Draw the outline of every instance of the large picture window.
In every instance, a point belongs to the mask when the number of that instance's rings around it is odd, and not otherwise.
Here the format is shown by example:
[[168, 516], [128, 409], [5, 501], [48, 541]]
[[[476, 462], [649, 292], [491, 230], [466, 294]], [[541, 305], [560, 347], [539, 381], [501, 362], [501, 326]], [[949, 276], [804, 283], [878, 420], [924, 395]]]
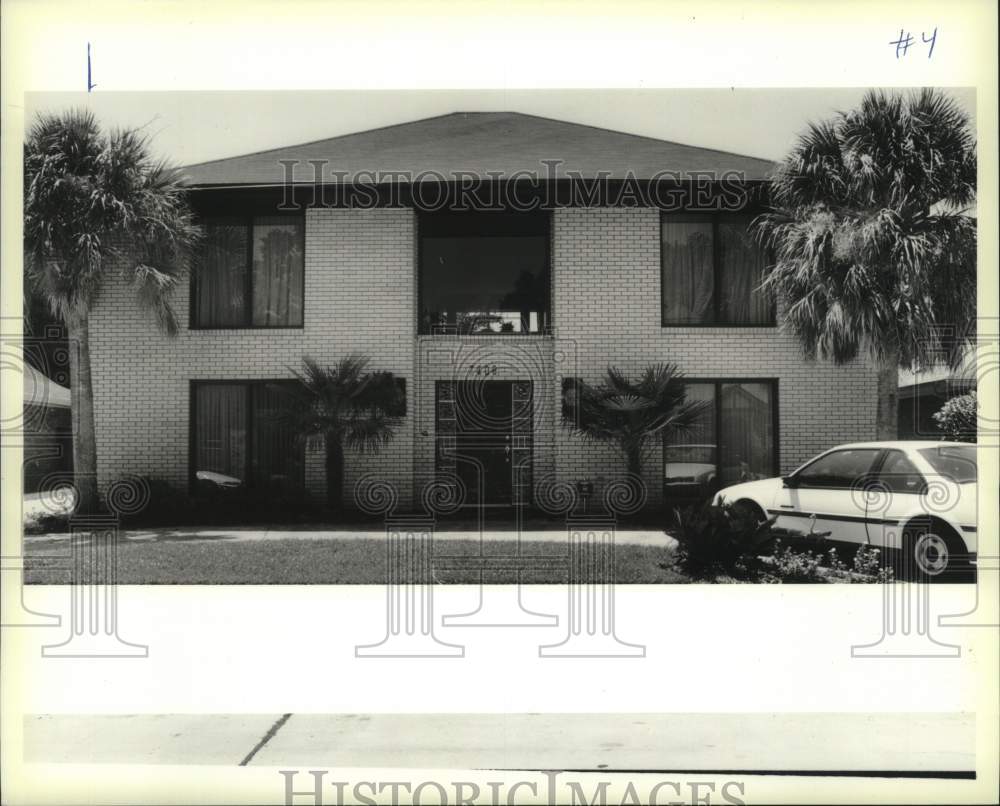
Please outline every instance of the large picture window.
[[302, 327], [303, 321], [304, 224], [302, 217], [284, 216], [258, 216], [249, 218], [207, 218], [203, 224], [203, 237], [192, 280], [192, 328], [247, 328]]
[[286, 492], [300, 489], [303, 485], [304, 447], [296, 437], [290, 415], [298, 402], [293, 381], [257, 381], [247, 382], [209, 381], [192, 384], [192, 475], [198, 484], [247, 487], [267, 492]]
[[661, 219], [661, 325], [666, 326], [702, 326], [706, 325], [767, 326], [775, 324], [774, 302], [758, 289], [765, 266], [765, 253], [753, 242], [748, 230], [752, 216], [724, 214], [705, 216], [664, 213]]
[[550, 215], [544, 212], [514, 213], [494, 211], [424, 213], [419, 217], [420, 311], [420, 332], [425, 334], [440, 333], [478, 334], [524, 334], [549, 332], [551, 324], [549, 253]]
[[696, 426], [688, 431], [666, 433], [664, 439], [664, 490], [668, 499], [704, 497], [723, 487], [741, 482], [778, 475], [777, 430], [777, 395], [776, 382], [772, 380], [721, 381], [692, 381], [685, 385], [687, 399], [701, 401], [705, 404]]

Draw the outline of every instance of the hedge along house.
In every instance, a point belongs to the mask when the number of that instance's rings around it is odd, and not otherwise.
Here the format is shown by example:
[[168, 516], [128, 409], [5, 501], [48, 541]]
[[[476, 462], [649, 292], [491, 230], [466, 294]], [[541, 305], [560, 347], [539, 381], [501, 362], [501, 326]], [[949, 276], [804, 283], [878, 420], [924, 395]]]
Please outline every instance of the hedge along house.
[[107, 285], [93, 309], [92, 343], [99, 473], [104, 486], [120, 473], [144, 473], [190, 489], [198, 472], [230, 475], [261, 492], [300, 487], [320, 498], [325, 492], [323, 449], [297, 443], [281, 420], [282, 389], [305, 354], [329, 365], [355, 351], [405, 380], [406, 401], [393, 442], [377, 455], [348, 455], [345, 490], [348, 505], [361, 478], [375, 476], [396, 486], [400, 508], [419, 507], [422, 486], [442, 474], [455, 474], [467, 487], [467, 502], [501, 507], [532, 503], [546, 480], [603, 482], [624, 472], [624, 460], [612, 447], [585, 442], [561, 427], [560, 404], [565, 377], [597, 382], [610, 363], [632, 374], [658, 361], [677, 363], [689, 380], [689, 395], [709, 402], [699, 434], [659, 442], [642, 468], [650, 504], [748, 478], [778, 474], [837, 442], [875, 438], [875, 374], [863, 363], [839, 366], [805, 360], [794, 336], [780, 332], [781, 312], [755, 288], [766, 260], [746, 236], [769, 161], [516, 113], [459, 113], [191, 166], [184, 170], [206, 237], [190, 283], [176, 292], [182, 332], [172, 339], [158, 332], [136, 308], [125, 285]]

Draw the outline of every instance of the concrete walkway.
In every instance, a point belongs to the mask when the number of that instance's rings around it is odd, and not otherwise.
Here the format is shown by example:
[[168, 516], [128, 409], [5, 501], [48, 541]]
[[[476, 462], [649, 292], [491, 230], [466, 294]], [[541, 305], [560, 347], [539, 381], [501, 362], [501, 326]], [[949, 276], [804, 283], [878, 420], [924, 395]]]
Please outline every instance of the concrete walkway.
[[31, 762], [285, 766], [295, 768], [405, 767], [412, 768], [697, 771], [879, 771], [966, 772], [975, 768], [975, 720], [973, 714], [871, 714], [827, 713], [819, 714], [387, 714], [135, 715], [32, 715], [24, 718], [25, 761]]
[[23, 494], [22, 516], [25, 521], [33, 520], [46, 515], [57, 516], [70, 514], [75, 506], [75, 493], [71, 487], [65, 487], [54, 491], [30, 493]]
[[[187, 526], [124, 530], [121, 535], [122, 540], [141, 543], [183, 539], [187, 542], [216, 542], [220, 540], [240, 542], [251, 542], [267, 540], [316, 540], [385, 539], [385, 527], [376, 528], [370, 523], [355, 527], [340, 525], [327, 527], [311, 526], [291, 528], [286, 526], [264, 527]], [[621, 545], [673, 547], [676, 542], [660, 530], [623, 529], [616, 531], [616, 542]], [[525, 529], [519, 534], [522, 542], [566, 543], [567, 538], [565, 528], [536, 528]], [[434, 540], [455, 540], [476, 541], [480, 540], [480, 531], [472, 529], [452, 528], [446, 527], [435, 531]], [[484, 541], [514, 542], [518, 535], [516, 531], [504, 529], [487, 529], [481, 534]], [[69, 540], [68, 532], [24, 536], [25, 543]]]

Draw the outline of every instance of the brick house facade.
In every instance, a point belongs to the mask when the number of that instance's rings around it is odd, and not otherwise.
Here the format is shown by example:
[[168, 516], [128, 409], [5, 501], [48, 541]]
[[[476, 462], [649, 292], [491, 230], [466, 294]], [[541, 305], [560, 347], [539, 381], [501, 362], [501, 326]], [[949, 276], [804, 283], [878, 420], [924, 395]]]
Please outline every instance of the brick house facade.
[[[327, 365], [354, 351], [370, 356], [372, 366], [405, 378], [407, 402], [392, 442], [377, 455], [347, 454], [345, 496], [350, 500], [354, 486], [365, 474], [374, 474], [397, 487], [400, 507], [418, 507], [420, 490], [441, 468], [442, 423], [439, 404], [457, 389], [446, 384], [486, 375], [492, 381], [529, 382], [531, 426], [512, 434], [515, 454], [521, 444], [535, 485], [544, 477], [600, 482], [625, 470], [622, 458], [610, 447], [584, 442], [560, 426], [560, 403], [564, 376], [596, 382], [610, 363], [634, 374], [650, 363], [673, 362], [691, 379], [723, 385], [727, 379], [768, 382], [774, 428], [773, 471], [788, 471], [831, 444], [875, 438], [876, 385], [874, 369], [860, 362], [844, 366], [805, 360], [795, 337], [780, 330], [780, 308], [773, 326], [663, 325], [662, 211], [655, 206], [557, 204], [548, 216], [549, 323], [535, 332], [421, 332], [420, 214], [411, 205], [305, 206], [297, 215], [304, 226], [301, 327], [195, 327], [190, 284], [181, 284], [174, 298], [181, 331], [173, 338], [160, 333], [134, 302], [131, 290], [118, 280], [105, 285], [92, 311], [91, 339], [99, 479], [102, 489], [121, 473], [147, 474], [187, 489], [194, 471], [193, 394], [198, 382], [287, 379], [306, 354]], [[614, 173], [620, 162], [639, 165], [639, 179], [649, 178], [645, 163], [661, 160], [720, 158], [737, 170], [763, 178], [766, 162], [524, 116], [456, 115], [431, 120], [437, 131], [423, 132], [419, 123], [246, 157], [188, 168], [196, 206], [225, 216], [227, 200], [311, 178], [289, 175], [281, 159], [305, 164], [325, 149], [338, 164], [399, 169], [392, 148], [411, 159], [422, 147], [427, 157], [414, 168], [483, 168], [483, 159], [514, 160], [521, 127], [538, 127], [552, 138], [551, 149], [519, 155], [536, 161], [555, 153], [571, 155], [565, 164], [600, 162], [602, 147]], [[651, 505], [663, 503], [664, 451], [661, 445], [642, 466]], [[325, 485], [322, 450], [308, 444], [304, 449], [304, 487], [320, 497]], [[271, 214], [279, 200], [277, 190], [258, 206], [261, 215]], [[456, 154], [454, 166], [445, 166], [434, 147]], [[520, 143], [539, 141], [535, 130]], [[456, 132], [450, 142], [441, 131]]]

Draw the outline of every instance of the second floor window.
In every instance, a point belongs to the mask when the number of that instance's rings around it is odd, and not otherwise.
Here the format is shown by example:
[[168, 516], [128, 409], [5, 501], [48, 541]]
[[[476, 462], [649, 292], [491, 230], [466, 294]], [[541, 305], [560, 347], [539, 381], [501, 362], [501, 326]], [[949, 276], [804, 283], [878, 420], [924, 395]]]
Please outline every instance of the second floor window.
[[724, 214], [715, 215], [663, 214], [661, 221], [662, 326], [697, 326], [701, 325], [746, 326], [774, 325], [775, 316], [773, 301], [758, 290], [765, 264], [764, 252], [753, 243], [748, 228], [753, 216]]
[[303, 321], [304, 222], [300, 217], [281, 216], [257, 216], [242, 218], [210, 218], [203, 221], [203, 239], [195, 266], [192, 287], [192, 326], [198, 328], [243, 328], [302, 327]]
[[549, 256], [550, 215], [543, 212], [466, 211], [426, 213], [419, 218], [420, 304], [420, 332], [431, 334], [535, 334], [548, 332], [550, 328], [550, 285]]

